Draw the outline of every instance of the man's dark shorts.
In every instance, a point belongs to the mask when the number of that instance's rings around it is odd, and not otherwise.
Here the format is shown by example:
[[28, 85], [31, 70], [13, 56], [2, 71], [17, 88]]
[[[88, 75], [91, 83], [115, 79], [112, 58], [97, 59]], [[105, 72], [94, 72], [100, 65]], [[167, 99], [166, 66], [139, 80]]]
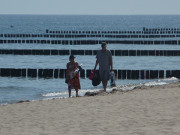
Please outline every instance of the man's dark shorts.
[[99, 74], [102, 82], [103, 81], [109, 80], [110, 70], [99, 70]]

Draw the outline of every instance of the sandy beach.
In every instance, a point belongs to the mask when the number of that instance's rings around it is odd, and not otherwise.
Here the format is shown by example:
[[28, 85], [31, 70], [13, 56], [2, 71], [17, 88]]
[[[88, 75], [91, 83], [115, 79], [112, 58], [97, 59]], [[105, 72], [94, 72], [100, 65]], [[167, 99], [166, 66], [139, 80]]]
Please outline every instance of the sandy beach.
[[131, 91], [125, 92], [119, 91], [115, 91], [111, 93], [101, 93], [95, 96], [88, 96], [75, 98], [59, 99], [40, 101], [26, 102], [6, 105], [0, 106], [0, 135], [102, 135], [154, 135], [179, 135], [180, 133], [180, 86], [180, 81], [172, 84], [160, 86], [142, 87], [137, 88]]

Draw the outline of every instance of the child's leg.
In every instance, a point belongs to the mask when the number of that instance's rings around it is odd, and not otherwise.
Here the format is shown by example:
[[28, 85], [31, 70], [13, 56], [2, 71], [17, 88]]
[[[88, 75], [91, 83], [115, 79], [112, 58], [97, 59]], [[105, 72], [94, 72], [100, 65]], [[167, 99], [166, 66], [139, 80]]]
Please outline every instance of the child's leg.
[[74, 89], [76, 90], [76, 97], [78, 97], [78, 89]]
[[68, 88], [69, 97], [71, 97], [71, 85], [69, 83]]

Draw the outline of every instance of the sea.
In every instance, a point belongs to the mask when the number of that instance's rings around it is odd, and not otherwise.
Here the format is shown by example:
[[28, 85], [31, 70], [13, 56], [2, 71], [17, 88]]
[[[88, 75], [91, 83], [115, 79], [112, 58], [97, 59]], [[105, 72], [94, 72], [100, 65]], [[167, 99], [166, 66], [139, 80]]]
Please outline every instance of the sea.
[[[59, 31], [110, 31], [116, 30], [117, 31], [142, 31], [144, 27], [149, 28], [180, 28], [180, 15], [0, 15], [0, 34], [45, 34], [46, 30]], [[12, 104], [21, 101], [25, 101], [48, 100], [56, 98], [68, 98], [67, 84], [65, 83], [65, 79], [61, 78], [56, 79], [56, 78], [49, 79], [21, 77], [0, 77], [0, 105]], [[113, 56], [114, 69], [144, 70], [180, 70], [180, 56]], [[43, 69], [47, 68], [54, 69], [58, 68], [61, 69], [65, 69], [69, 58], [67, 55], [62, 56], [58, 55], [51, 56], [43, 55], [0, 55], [0, 68], [30, 68]], [[0, 49], [50, 49], [65, 50], [69, 49], [78, 50], [96, 50], [101, 49], [101, 44], [91, 45], [74, 45], [30, 44], [8, 44], [0, 44]], [[136, 87], [144, 85], [148, 86], [169, 84], [174, 82], [179, 81], [176, 77], [160, 79], [151, 79], [135, 80], [123, 79], [125, 80], [116, 79], [117, 88], [125, 91], [128, 90], [132, 90]], [[109, 44], [106, 49], [117, 50], [180, 50], [180, 45], [160, 45], [116, 44]], [[83, 97], [86, 92], [90, 92], [102, 90], [102, 83], [98, 86], [94, 87], [88, 78], [80, 78], [81, 88], [79, 91], [79, 95]], [[75, 61], [82, 65], [82, 69], [93, 69], [96, 61], [96, 56], [84, 56], [76, 55]], [[109, 82], [107, 91], [112, 91]], [[72, 96], [75, 96], [75, 91], [73, 90]]]

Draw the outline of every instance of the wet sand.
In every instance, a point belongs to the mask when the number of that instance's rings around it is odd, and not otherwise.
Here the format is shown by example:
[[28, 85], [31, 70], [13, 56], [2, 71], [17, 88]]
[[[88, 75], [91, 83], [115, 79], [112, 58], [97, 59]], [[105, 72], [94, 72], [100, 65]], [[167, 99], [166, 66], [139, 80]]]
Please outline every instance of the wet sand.
[[180, 81], [172, 84], [160, 86], [155, 86], [147, 87], [143, 86], [130, 91], [124, 92], [119, 90], [115, 90], [110, 93], [101, 92], [94, 95], [96, 96], [87, 96], [75, 98], [59, 99], [49, 100], [45, 101], [41, 101], [25, 102], [0, 106], [0, 135], [93, 135], [131, 135], [180, 135], [180, 129], [179, 127], [180, 123]]

